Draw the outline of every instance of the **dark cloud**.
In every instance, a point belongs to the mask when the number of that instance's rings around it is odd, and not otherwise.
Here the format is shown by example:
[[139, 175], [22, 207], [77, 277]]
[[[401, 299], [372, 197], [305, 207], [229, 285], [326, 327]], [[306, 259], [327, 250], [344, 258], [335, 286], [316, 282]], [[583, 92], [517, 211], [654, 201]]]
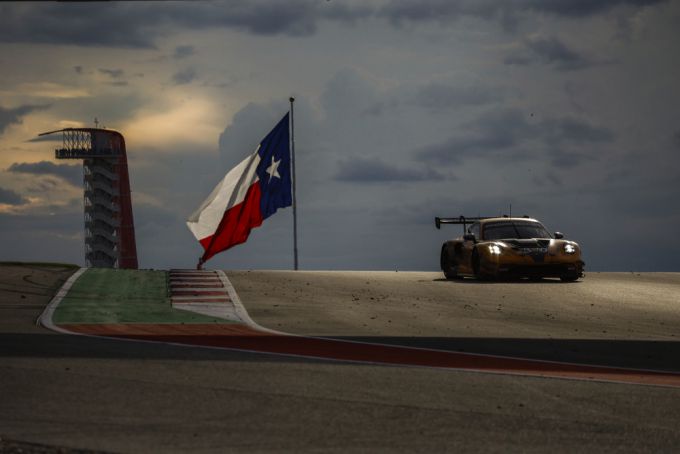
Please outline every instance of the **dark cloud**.
[[175, 73], [172, 78], [174, 85], [181, 85], [188, 84], [195, 80], [197, 76], [196, 70], [190, 67], [181, 70]]
[[40, 161], [42, 162], [30, 163], [13, 163], [7, 170], [10, 172], [21, 173], [25, 173], [37, 175], [52, 175], [57, 176], [77, 186], [82, 184], [82, 168], [80, 165], [62, 164], [57, 164], [47, 161]]
[[384, 101], [377, 101], [363, 109], [361, 112], [364, 115], [376, 116], [380, 116], [394, 108], [398, 106], [399, 102], [395, 99], [388, 99]]
[[[458, 217], [462, 215], [467, 217], [484, 216], [495, 216], [508, 214], [509, 203], [513, 201], [508, 194], [501, 197], [482, 197], [478, 196], [464, 197], [457, 195], [455, 191], [450, 194], [422, 199], [417, 203], [406, 203], [397, 205], [378, 211], [378, 216], [382, 217], [380, 224], [403, 224], [420, 225], [429, 229], [428, 236], [441, 235], [442, 240], [456, 236], [462, 233], [462, 226], [455, 225], [443, 226], [439, 231], [435, 230], [434, 216], [443, 217]], [[528, 206], [522, 205], [519, 210], [529, 210]]]
[[[58, 235], [69, 232], [82, 232], [82, 216], [83, 204], [82, 199], [78, 198], [69, 200], [67, 204], [63, 205], [50, 205], [41, 207], [37, 212], [27, 212], [18, 214], [0, 213], [0, 232], [39, 232], [52, 233]], [[40, 251], [44, 252], [43, 248], [34, 248]]]
[[525, 66], [529, 65], [534, 61], [529, 56], [516, 54], [512, 54], [504, 58], [504, 63], [508, 65], [512, 65]]
[[533, 177], [533, 181], [537, 186], [542, 187], [547, 187], [562, 186], [563, 180], [558, 175], [553, 172], [548, 172], [543, 175], [537, 175]]
[[110, 76], [112, 78], [118, 78], [123, 77], [124, 73], [124, 70], [120, 69], [113, 69], [99, 68], [98, 71], [103, 74]]
[[[611, 180], [609, 187], [598, 188], [600, 198], [607, 200], [609, 207], [618, 213], [633, 213], [637, 216], [643, 216], [651, 218], [678, 217], [677, 211], [668, 208], [677, 205], [677, 201], [680, 197], [680, 188], [677, 184], [678, 175], [666, 176], [661, 176], [651, 179], [648, 174], [640, 176], [633, 176], [625, 180]], [[658, 191], [659, 187], [668, 188], [664, 191]]]
[[568, 99], [570, 104], [574, 110], [580, 113], [583, 113], [587, 110], [584, 106], [581, 100], [579, 95], [579, 91], [576, 87], [575, 84], [570, 81], [566, 81], [564, 85], [564, 91]]
[[228, 169], [234, 166], [255, 150], [256, 145], [267, 135], [267, 125], [275, 125], [287, 111], [287, 106], [282, 102], [272, 106], [265, 106], [253, 103], [248, 104], [235, 115], [231, 124], [224, 129], [219, 138], [219, 145], [220, 155], [224, 168]]
[[144, 238], [146, 243], [151, 242], [150, 237], [156, 236], [160, 230], [170, 229], [185, 228], [184, 217], [184, 213], [180, 213], [172, 206], [161, 207], [143, 203], [136, 203], [134, 207], [134, 213], [135, 227], [137, 234], [140, 238]]
[[80, 3], [28, 4], [3, 4], [0, 8], [0, 42], [24, 42], [89, 46], [140, 47], [153, 47], [153, 39], [158, 33], [151, 33], [150, 27], [161, 23], [162, 18], [152, 12], [148, 6], [138, 7], [109, 3], [90, 4]]
[[530, 121], [526, 115], [515, 108], [483, 114], [471, 123], [463, 126], [464, 132], [440, 143], [431, 145], [416, 152], [417, 159], [438, 164], [457, 164], [468, 158], [483, 158], [491, 156], [510, 162], [514, 160], [529, 158], [538, 151], [542, 151], [550, 157], [554, 166], [572, 166], [592, 156], [580, 152], [568, 151], [563, 148], [572, 145], [607, 143], [614, 140], [614, 135], [610, 130], [593, 125], [583, 120], [570, 117], [552, 118]]
[[466, 132], [460, 135], [454, 136], [443, 142], [429, 146], [417, 152], [417, 156], [420, 160], [440, 164], [456, 164], [469, 157], [480, 157], [508, 150], [517, 145], [523, 140], [533, 135], [534, 126], [528, 122], [525, 115], [517, 110], [509, 109], [502, 111], [498, 111], [482, 115], [471, 124], [465, 127]]
[[432, 169], [398, 167], [375, 158], [365, 158], [357, 157], [352, 159], [340, 162], [338, 171], [335, 176], [336, 180], [340, 181], [358, 183], [410, 182], [413, 181], [426, 181], [441, 180], [445, 177], [440, 173]]
[[500, 130], [489, 136], [478, 135], [463, 137], [453, 137], [443, 142], [426, 147], [418, 152], [417, 156], [420, 160], [437, 164], [458, 164], [468, 157], [484, 157], [489, 154], [502, 152], [509, 149], [518, 143], [513, 133], [509, 135], [507, 131]]
[[379, 10], [378, 15], [386, 18], [395, 24], [399, 25], [405, 22], [437, 22], [444, 23], [458, 20], [463, 17], [473, 17], [486, 20], [498, 20], [507, 29], [513, 29], [520, 16], [529, 13], [548, 14], [570, 18], [581, 18], [604, 13], [620, 6], [627, 6], [633, 8], [640, 8], [665, 2], [666, 0], [551, 0], [477, 0], [473, 1], [459, 0], [423, 0], [416, 2], [405, 0], [392, 0]]
[[590, 16], [607, 12], [617, 7], [624, 6], [635, 8], [640, 8], [668, 2], [665, 0], [567, 0], [552, 0], [548, 1], [538, 0], [528, 0], [526, 1], [519, 1], [516, 3], [524, 4], [526, 8], [540, 12], [552, 14], [566, 17], [579, 18]]
[[[319, 2], [299, 1], [281, 3], [280, 2], [240, 2], [236, 5], [230, 4], [218, 11], [214, 11], [217, 15], [214, 20], [214, 25], [224, 27], [232, 27], [245, 30], [251, 33], [261, 35], [278, 35], [307, 36], [315, 33], [317, 27], [316, 23], [322, 11], [318, 7]], [[204, 21], [211, 12], [205, 11], [204, 16], [198, 20]]]
[[37, 261], [50, 261], [72, 263], [83, 263], [83, 251], [82, 198], [70, 199], [67, 205], [57, 205], [44, 206], [34, 212], [23, 213], [0, 213], [0, 249], [5, 260]]
[[83, 72], [83, 67], [79, 65], [75, 66], [73, 66], [74, 71], [78, 74], [82, 74]]
[[542, 64], [553, 66], [555, 69], [567, 71], [584, 69], [596, 64], [593, 60], [571, 49], [561, 41], [555, 37], [533, 37], [525, 40], [524, 44], [526, 49], [526, 54], [514, 54], [505, 58], [504, 63], [510, 65], [519, 65]]
[[0, 135], [12, 124], [21, 124], [24, 117], [34, 111], [47, 109], [51, 105], [22, 105], [15, 108], [10, 108], [8, 109], [0, 106]]
[[[133, 118], [140, 108], [142, 108], [148, 101], [144, 94], [133, 90], [124, 90], [120, 94], [108, 93], [99, 93], [95, 96], [79, 98], [68, 98], [59, 100], [59, 113], [62, 118], [68, 118], [79, 119], [91, 125], [94, 117], [89, 115], [93, 112], [104, 125], [116, 129]], [[106, 111], [102, 113], [102, 106], [106, 106]], [[57, 124], [53, 129], [59, 129]], [[60, 137], [60, 135], [55, 135], [55, 137]]]
[[478, 7], [482, 3], [477, 3], [478, 6], [471, 4], [465, 6], [458, 1], [436, 0], [429, 0], [417, 2], [413, 2], [404, 0], [392, 0], [378, 13], [395, 23], [400, 24], [405, 21], [415, 22], [430, 21], [444, 21], [457, 19], [463, 15], [476, 15], [480, 14]]
[[569, 168], [574, 167], [580, 164], [584, 161], [597, 159], [596, 156], [588, 154], [587, 152], [582, 151], [566, 150], [558, 147], [549, 149], [547, 155], [549, 158], [550, 162], [554, 167], [563, 168]]
[[186, 45], [176, 46], [173, 56], [174, 59], [182, 59], [195, 54], [195, 50], [194, 46], [188, 45]]
[[474, 86], [461, 86], [438, 83], [431, 83], [420, 88], [415, 95], [415, 103], [433, 112], [437, 112], [459, 108], [465, 106], [473, 106], [501, 102], [505, 97], [505, 91], [492, 87], [485, 87], [480, 85]]
[[156, 39], [172, 30], [187, 29], [200, 29], [213, 27], [234, 28], [258, 35], [308, 36], [316, 31], [318, 21], [323, 19], [350, 23], [371, 13], [365, 6], [350, 7], [309, 0], [298, 0], [286, 2], [252, 1], [241, 0], [227, 3], [218, 2], [136, 3], [111, 2], [95, 3], [21, 4], [3, 4], [0, 10], [0, 42], [30, 42], [87, 46], [103, 46], [137, 48], [154, 48]]
[[0, 187], [0, 204], [6, 204], [15, 206], [24, 204], [26, 201], [21, 195], [12, 190]]
[[399, 93], [393, 88], [387, 88], [378, 80], [360, 70], [353, 68], [342, 68], [328, 82], [321, 96], [321, 104], [327, 114], [332, 116], [337, 125], [343, 124], [349, 126], [358, 112], [365, 116], [372, 116], [377, 117], [382, 116], [386, 113], [393, 113], [400, 103]]
[[539, 126], [542, 131], [543, 136], [549, 144], [561, 144], [567, 142], [571, 142], [576, 144], [612, 142], [614, 138], [614, 134], [608, 129], [595, 126], [581, 120], [571, 117], [566, 117], [558, 119], [547, 119], [542, 121]]
[[105, 2], [13, 3], [0, 5], [0, 42], [21, 42], [138, 48], [153, 48], [157, 39], [179, 29], [233, 28], [257, 35], [309, 36], [315, 33], [321, 20], [352, 24], [363, 18], [380, 17], [398, 25], [407, 22], [434, 22], [447, 23], [466, 16], [489, 20], [497, 20], [507, 29], [513, 29], [521, 16], [530, 13], [548, 14], [572, 18], [579, 18], [604, 13], [621, 5], [636, 9], [660, 3], [664, 0], [550, 0], [424, 0], [416, 2], [408, 0], [393, 0], [379, 8], [357, 2], [350, 5], [337, 2], [306, 0], [295, 0], [283, 2], [237, 0], [229, 2], [173, 2], [169, 3], [143, 2]]
[[46, 178], [35, 179], [27, 189], [27, 192], [35, 194], [39, 194], [44, 193], [48, 191], [52, 191], [57, 190], [58, 187], [64, 183], [61, 179], [52, 177], [44, 177]]
[[321, 96], [321, 101], [324, 107], [328, 112], [335, 113], [341, 116], [355, 112], [358, 110], [368, 112], [375, 105], [383, 100], [378, 97], [378, 86], [375, 81], [370, 79], [355, 68], [344, 68], [339, 71], [327, 82], [324, 90]]

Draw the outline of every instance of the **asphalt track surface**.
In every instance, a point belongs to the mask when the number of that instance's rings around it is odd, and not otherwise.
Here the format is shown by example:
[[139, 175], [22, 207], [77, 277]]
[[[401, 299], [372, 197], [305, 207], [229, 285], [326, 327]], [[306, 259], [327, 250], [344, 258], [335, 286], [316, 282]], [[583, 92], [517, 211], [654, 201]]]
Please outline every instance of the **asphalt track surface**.
[[[4, 266], [0, 275], [1, 436], [5, 439], [84, 449], [128, 452], [209, 451], [547, 451], [676, 451], [680, 443], [680, 390], [675, 388], [512, 376], [414, 367], [381, 366], [134, 342], [125, 342], [52, 334], [33, 323], [68, 270]], [[229, 272], [229, 276], [252, 317], [261, 325], [287, 332], [499, 354], [525, 353], [530, 357], [678, 371], [680, 315], [680, 277], [676, 274], [591, 274], [580, 284], [443, 282], [436, 273], [343, 273]]]

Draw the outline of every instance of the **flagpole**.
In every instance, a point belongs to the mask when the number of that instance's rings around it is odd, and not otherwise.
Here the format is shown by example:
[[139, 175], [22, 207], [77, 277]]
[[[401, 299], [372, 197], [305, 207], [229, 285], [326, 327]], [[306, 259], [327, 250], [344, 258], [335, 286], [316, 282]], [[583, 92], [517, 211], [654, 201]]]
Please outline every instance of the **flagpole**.
[[294, 270], [298, 271], [298, 256], [297, 233], [297, 215], [296, 192], [296, 180], [295, 157], [295, 148], [294, 125], [294, 97], [289, 97], [290, 105], [290, 117], [291, 139], [291, 154], [292, 176], [292, 195], [293, 217], [294, 239]]

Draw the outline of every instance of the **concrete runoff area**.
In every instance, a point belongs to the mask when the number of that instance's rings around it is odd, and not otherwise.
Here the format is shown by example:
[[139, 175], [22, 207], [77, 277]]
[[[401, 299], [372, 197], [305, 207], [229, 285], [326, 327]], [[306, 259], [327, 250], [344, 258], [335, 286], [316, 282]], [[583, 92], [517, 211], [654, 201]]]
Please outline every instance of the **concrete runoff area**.
[[0, 262], [0, 325], [1, 333], [21, 332], [46, 334], [45, 330], [36, 326], [35, 321], [55, 293], [78, 268], [77, 266], [68, 264]]
[[[383, 366], [310, 360], [301, 358], [57, 335], [32, 324], [50, 297], [39, 294], [30, 267], [1, 266], [0, 291], [2, 372], [0, 438], [84, 449], [126, 452], [243, 451], [502, 451], [672, 451], [680, 444], [680, 390], [671, 388], [535, 378], [410, 367]], [[590, 275], [579, 284], [519, 283], [484, 284], [440, 281], [437, 273], [343, 273], [231, 272], [227, 273], [252, 317], [261, 325], [283, 331], [338, 337], [394, 338], [394, 342], [425, 340], [444, 344], [469, 338], [490, 349], [501, 339], [611, 342], [611, 354], [625, 342], [640, 342], [676, 350], [678, 310], [672, 306], [680, 291], [678, 275]], [[51, 277], [41, 274], [39, 288], [57, 288], [65, 273], [55, 271]], [[660, 368], [677, 370], [677, 364], [657, 359]], [[559, 293], [578, 307], [561, 304]], [[647, 310], [636, 295], [651, 299]], [[476, 303], [480, 314], [466, 315]]]
[[[414, 348], [412, 337], [353, 339], [304, 336], [273, 331], [258, 325], [248, 315], [230, 281], [222, 271], [172, 270], [168, 272], [95, 269], [81, 269], [69, 279], [41, 318], [40, 323], [59, 332], [207, 347], [347, 361], [406, 366], [422, 366], [484, 372], [526, 375], [680, 387], [680, 373], [587, 365], [532, 359], [517, 357], [483, 355], [452, 350], [439, 339], [426, 339], [429, 345]], [[206, 316], [214, 317], [214, 323], [202, 323]], [[217, 299], [205, 303], [206, 297]], [[200, 314], [199, 319], [190, 316]], [[171, 305], [167, 303], [169, 293]]]
[[680, 273], [589, 273], [585, 279], [572, 284], [550, 279], [539, 281], [482, 282], [471, 279], [446, 281], [439, 272], [334, 272], [232, 271], [227, 273], [253, 319], [263, 326], [289, 333], [449, 350], [614, 366], [680, 371]]

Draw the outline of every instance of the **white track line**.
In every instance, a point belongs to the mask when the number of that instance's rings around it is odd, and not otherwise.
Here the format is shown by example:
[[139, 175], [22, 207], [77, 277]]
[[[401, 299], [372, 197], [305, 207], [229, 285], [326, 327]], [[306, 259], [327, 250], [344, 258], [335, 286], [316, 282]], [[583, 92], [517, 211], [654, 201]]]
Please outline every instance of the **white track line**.
[[[229, 299], [229, 295], [225, 292], [224, 295], [201, 295], [197, 296], [202, 300], [214, 300]], [[195, 296], [178, 296], [172, 295], [171, 298], [173, 301], [182, 302], [192, 302], [198, 298]], [[211, 302], [209, 301], [202, 301], [205, 302]]]
[[67, 280], [57, 292], [46, 307], [40, 317], [36, 320], [36, 324], [57, 332], [71, 334], [75, 334], [71, 331], [60, 328], [53, 323], [53, 315], [58, 305], [67, 294], [76, 281], [88, 268], [81, 268], [67, 279]]
[[217, 270], [217, 273], [225, 288], [240, 320], [248, 326], [256, 330], [279, 335], [302, 337], [309, 337], [307, 336], [299, 336], [295, 334], [285, 333], [260, 326], [251, 318], [242, 303], [235, 289], [225, 274], [223, 270]]

